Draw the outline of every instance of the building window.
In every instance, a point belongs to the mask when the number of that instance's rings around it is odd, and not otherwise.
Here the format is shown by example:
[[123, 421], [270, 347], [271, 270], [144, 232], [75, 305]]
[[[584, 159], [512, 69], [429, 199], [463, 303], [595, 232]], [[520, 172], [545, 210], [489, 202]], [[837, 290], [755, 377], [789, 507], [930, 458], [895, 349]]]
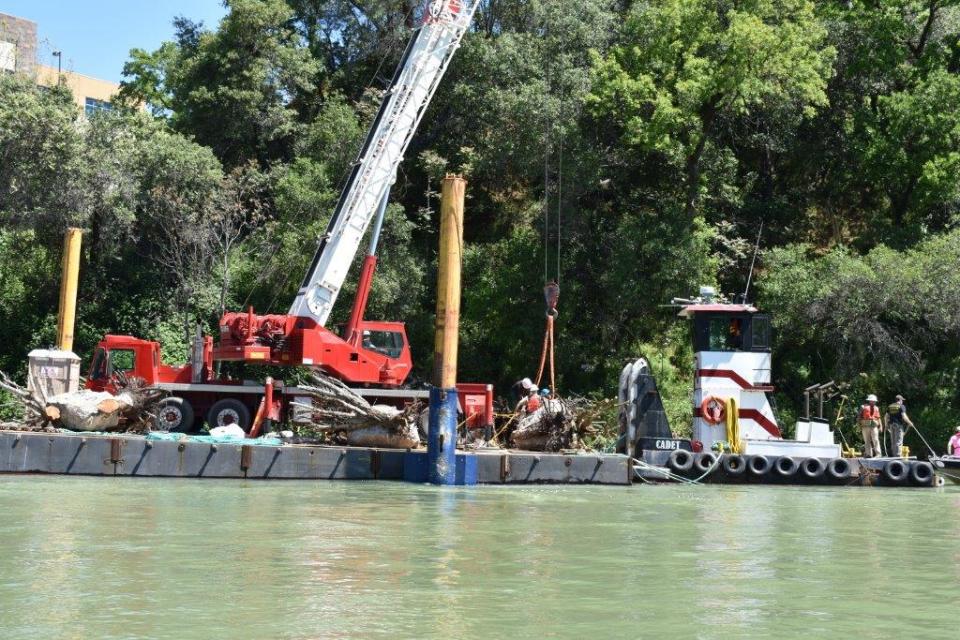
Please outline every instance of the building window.
[[88, 97], [85, 100], [85, 112], [87, 116], [91, 116], [96, 113], [112, 111], [113, 108], [111, 103], [106, 101]]
[[0, 70], [10, 72], [14, 72], [16, 68], [16, 47], [14, 43], [4, 41], [0, 41]]

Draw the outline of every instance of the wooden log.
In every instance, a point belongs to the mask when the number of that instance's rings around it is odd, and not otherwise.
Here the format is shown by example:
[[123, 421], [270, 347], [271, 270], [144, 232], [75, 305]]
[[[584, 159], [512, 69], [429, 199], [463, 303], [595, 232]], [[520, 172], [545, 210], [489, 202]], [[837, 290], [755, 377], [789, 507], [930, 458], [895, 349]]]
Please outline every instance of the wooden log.
[[420, 444], [420, 438], [415, 426], [408, 424], [401, 428], [390, 428], [379, 425], [351, 430], [347, 435], [347, 444], [351, 446], [357, 446], [402, 449], [417, 448]]
[[99, 412], [105, 414], [111, 414], [117, 412], [122, 406], [121, 402], [115, 398], [107, 398], [97, 403], [96, 407]]
[[109, 431], [117, 428], [124, 409], [128, 407], [126, 403], [106, 392], [95, 392], [88, 390], [82, 390], [75, 393], [60, 394], [49, 399], [49, 403], [60, 412], [59, 420], [63, 427], [77, 431]]

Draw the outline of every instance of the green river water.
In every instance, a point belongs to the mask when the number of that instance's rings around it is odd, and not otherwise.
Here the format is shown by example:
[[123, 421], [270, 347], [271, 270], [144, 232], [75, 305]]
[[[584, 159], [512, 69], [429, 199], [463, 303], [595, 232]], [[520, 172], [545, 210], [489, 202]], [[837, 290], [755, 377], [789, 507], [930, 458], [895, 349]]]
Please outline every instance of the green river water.
[[489, 487], [451, 489], [378, 482], [256, 482], [33, 477], [0, 477], [0, 639], [213, 638], [672, 638], [820, 638], [959, 637], [956, 597], [960, 588], [960, 491], [950, 488], [931, 490], [843, 488], [640, 486], [625, 488], [583, 487]]

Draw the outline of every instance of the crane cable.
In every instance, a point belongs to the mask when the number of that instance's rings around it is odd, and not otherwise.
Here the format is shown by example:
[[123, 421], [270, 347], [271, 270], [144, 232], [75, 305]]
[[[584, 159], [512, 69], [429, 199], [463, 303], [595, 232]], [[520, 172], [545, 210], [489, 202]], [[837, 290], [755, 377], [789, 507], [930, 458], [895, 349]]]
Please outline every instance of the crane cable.
[[557, 219], [556, 224], [557, 242], [555, 279], [549, 280], [548, 256], [550, 245], [549, 239], [550, 205], [549, 199], [550, 185], [549, 175], [550, 139], [553, 128], [552, 123], [546, 130], [546, 139], [544, 165], [544, 236], [543, 240], [544, 262], [544, 294], [546, 305], [546, 324], [538, 371], [535, 384], [539, 389], [546, 366], [549, 361], [550, 389], [552, 396], [557, 397], [555, 358], [555, 320], [558, 315], [557, 306], [560, 291], [561, 243], [562, 185], [563, 139], [559, 143], [559, 157], [557, 191]]
[[[563, 141], [562, 128], [559, 136], [554, 136], [555, 122], [550, 116], [550, 106], [547, 101], [552, 94], [552, 71], [548, 63], [544, 70], [547, 89], [544, 94], [544, 162], [543, 231], [544, 294], [546, 305], [546, 324], [537, 375], [535, 384], [539, 388], [543, 379], [546, 367], [549, 362], [550, 393], [557, 397], [555, 358], [555, 320], [558, 314], [557, 307], [560, 290], [562, 201]], [[558, 138], [556, 238], [556, 271], [554, 280], [549, 279], [550, 221], [550, 175], [551, 145], [555, 137]], [[549, 24], [544, 16], [543, 28], [545, 40], [549, 35]]]

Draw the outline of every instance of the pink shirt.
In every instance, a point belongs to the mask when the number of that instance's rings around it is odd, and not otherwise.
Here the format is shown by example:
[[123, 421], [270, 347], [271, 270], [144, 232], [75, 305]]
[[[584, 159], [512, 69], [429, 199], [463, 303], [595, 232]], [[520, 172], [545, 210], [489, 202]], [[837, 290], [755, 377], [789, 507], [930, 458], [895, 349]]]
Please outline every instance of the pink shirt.
[[956, 434], [952, 436], [948, 444], [948, 454], [951, 455], [960, 457], [960, 433], [956, 433]]

